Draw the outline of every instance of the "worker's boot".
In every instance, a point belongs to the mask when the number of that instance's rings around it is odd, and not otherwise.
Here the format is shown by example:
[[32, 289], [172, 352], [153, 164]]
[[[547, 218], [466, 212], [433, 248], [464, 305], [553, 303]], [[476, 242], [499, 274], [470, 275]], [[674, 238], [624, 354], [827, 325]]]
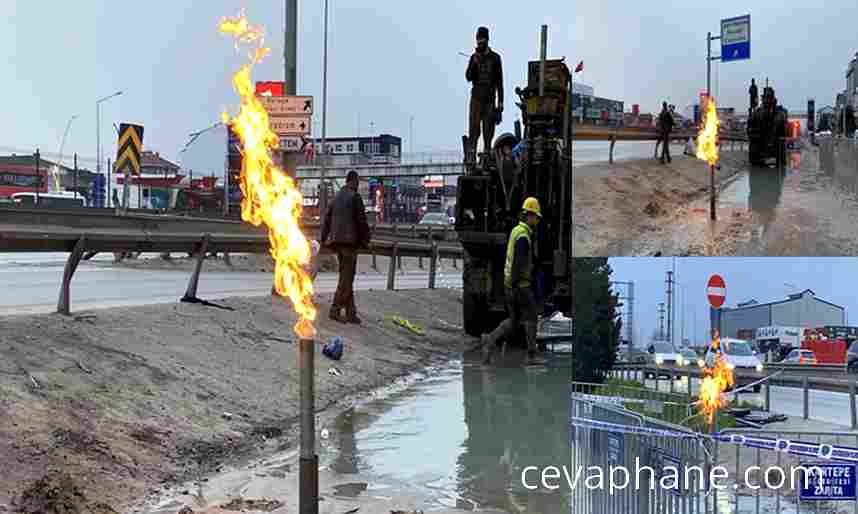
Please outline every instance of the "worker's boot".
[[483, 356], [483, 363], [488, 364], [490, 363], [498, 341], [509, 333], [512, 322], [509, 320], [505, 320], [489, 334], [484, 334], [481, 336]]
[[329, 319], [342, 323], [346, 323], [346, 319], [341, 315], [341, 309], [343, 308], [335, 304], [332, 304], [329, 313]]
[[524, 325], [525, 333], [527, 341], [527, 351], [526, 364], [529, 365], [540, 364], [543, 362], [538, 355], [537, 332], [537, 324], [533, 322], [526, 322]]
[[345, 320], [346, 322], [359, 325], [362, 324], [362, 320], [357, 315], [356, 307], [353, 302], [346, 308], [346, 316]]

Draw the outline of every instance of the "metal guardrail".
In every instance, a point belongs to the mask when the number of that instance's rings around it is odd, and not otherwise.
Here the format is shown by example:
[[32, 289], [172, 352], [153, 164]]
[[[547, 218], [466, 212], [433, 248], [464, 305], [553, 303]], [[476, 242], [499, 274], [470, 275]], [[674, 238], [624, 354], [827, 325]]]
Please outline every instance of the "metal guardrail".
[[[61, 214], [36, 210], [28, 223], [10, 224], [5, 216], [0, 219], [0, 252], [18, 251], [41, 252], [68, 252], [57, 310], [64, 314], [70, 314], [70, 285], [72, 277], [86, 252], [187, 252], [196, 255], [196, 263], [183, 301], [196, 301], [198, 279], [205, 256], [211, 252], [268, 253], [270, 245], [268, 234], [245, 224], [223, 221], [197, 228], [219, 228], [223, 231], [190, 231], [193, 224], [187, 225], [169, 217], [140, 215], [131, 217], [101, 216], [67, 216], [63, 219]], [[427, 243], [373, 239], [368, 248], [360, 249], [361, 254], [373, 255], [373, 267], [377, 269], [376, 255], [389, 256], [387, 289], [394, 290], [396, 270], [401, 268], [401, 257], [416, 257], [429, 259], [429, 288], [435, 288], [438, 260], [444, 258], [453, 259], [454, 264], [463, 254], [462, 247], [454, 244], [440, 244], [432, 239]], [[23, 221], [24, 213], [18, 212], [15, 219]]]
[[[810, 390], [819, 390], [849, 394], [851, 427], [858, 430], [858, 406], [856, 406], [856, 396], [858, 387], [855, 377], [844, 374], [844, 379], [821, 378], [807, 375], [799, 376], [786, 374], [788, 364], [779, 368], [766, 367], [762, 373], [733, 370], [737, 384], [749, 384], [767, 378], [760, 386], [764, 397], [764, 411], [771, 411], [771, 392], [770, 387], [775, 386], [798, 388], [802, 389], [803, 419], [810, 419]], [[680, 368], [634, 364], [616, 364], [610, 373], [611, 377], [629, 380], [645, 380], [649, 375], [654, 378], [656, 391], [659, 387], [660, 376], [668, 375], [669, 392], [674, 392], [675, 388], [674, 377], [685, 377], [686, 394], [692, 395], [692, 379], [699, 379], [703, 377], [703, 370], [696, 365]], [[829, 367], [834, 365], [821, 365]], [[838, 366], [841, 370], [844, 366]]]
[[[240, 220], [188, 216], [184, 215], [156, 213], [144, 210], [135, 210], [126, 215], [116, 215], [112, 209], [76, 209], [8, 208], [0, 207], [0, 225], [27, 226], [56, 226], [90, 230], [122, 230], [126, 229], [178, 233], [258, 234], [263, 235], [268, 234], [264, 226], [256, 226]], [[440, 226], [413, 224], [375, 224], [370, 227], [373, 235], [379, 238], [400, 240], [415, 239], [433, 239], [453, 242], [459, 240], [456, 231], [449, 225]], [[318, 237], [320, 226], [318, 222], [311, 221], [303, 224], [305, 231]]]

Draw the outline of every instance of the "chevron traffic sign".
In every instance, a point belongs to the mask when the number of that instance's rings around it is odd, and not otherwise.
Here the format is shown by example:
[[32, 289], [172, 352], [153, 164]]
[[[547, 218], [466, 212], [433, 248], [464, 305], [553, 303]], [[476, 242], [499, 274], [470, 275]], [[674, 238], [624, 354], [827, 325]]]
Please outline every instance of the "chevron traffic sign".
[[123, 123], [120, 126], [117, 150], [117, 156], [114, 169], [117, 173], [130, 166], [132, 172], [136, 175], [140, 175], [140, 160], [142, 149], [142, 145], [144, 130], [144, 126]]

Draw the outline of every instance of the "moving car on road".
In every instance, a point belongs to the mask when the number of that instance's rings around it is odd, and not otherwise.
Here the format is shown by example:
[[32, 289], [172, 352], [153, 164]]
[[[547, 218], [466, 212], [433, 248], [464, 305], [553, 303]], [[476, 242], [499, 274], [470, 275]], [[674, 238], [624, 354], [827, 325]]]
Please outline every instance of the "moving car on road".
[[788, 364], [802, 364], [813, 365], [817, 364], [817, 358], [814, 352], [810, 350], [800, 349], [793, 349], [781, 363]]
[[[764, 370], [764, 366], [753, 349], [750, 342], [742, 339], [720, 338], [720, 347], [722, 358], [726, 364], [734, 373], [736, 387], [741, 387], [749, 384], [761, 378]], [[704, 361], [707, 367], [714, 367], [716, 352], [711, 346], [707, 351]], [[758, 383], [753, 389], [756, 393], [761, 387]]]
[[[664, 372], [659, 370], [658, 375], [670, 378], [674, 377], [671, 371], [677, 364], [680, 356], [671, 343], [667, 341], [660, 341], [658, 340], [651, 343], [647, 350], [649, 355], [648, 362], [660, 368], [665, 368]], [[654, 372], [647, 372], [647, 378], [655, 378]]]
[[[439, 212], [429, 212], [423, 216], [418, 225], [422, 227], [426, 227], [430, 226], [434, 227], [432, 235], [433, 239], [444, 239], [444, 228], [450, 225], [449, 217], [445, 213]], [[421, 233], [421, 237], [428, 237], [428, 231], [424, 233]]]
[[847, 367], [850, 372], [858, 372], [858, 340], [853, 341], [847, 352]]
[[689, 348], [680, 349], [677, 360], [677, 365], [681, 367], [685, 366], [694, 367], [692, 366], [704, 367], [704, 362], [702, 358], [693, 350]]

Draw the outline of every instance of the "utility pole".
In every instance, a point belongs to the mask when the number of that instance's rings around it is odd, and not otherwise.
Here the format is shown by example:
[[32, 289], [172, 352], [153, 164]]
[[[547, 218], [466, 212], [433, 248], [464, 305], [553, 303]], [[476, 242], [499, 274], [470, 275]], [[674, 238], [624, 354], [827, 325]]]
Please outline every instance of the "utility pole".
[[285, 89], [284, 93], [291, 96], [297, 94], [297, 69], [296, 65], [297, 61], [297, 0], [285, 0], [284, 41], [284, 75]]
[[320, 226], [324, 224], [324, 220], [327, 208], [327, 202], [326, 163], [327, 148], [326, 141], [326, 119], [327, 97], [327, 74], [328, 52], [328, 0], [325, 0], [324, 9], [324, 39], [323, 62], [322, 121], [322, 126], [320, 176], [319, 206], [320, 212]]
[[665, 305], [662, 301], [659, 305], [658, 309], [659, 317], [658, 315], [659, 323], [659, 330], [658, 332], [659, 338], [663, 338], [665, 333], [664, 330], [664, 311]]
[[673, 282], [673, 272], [668, 270], [666, 282], [667, 289], [666, 293], [667, 305], [667, 338], [673, 346], [673, 318], [672, 314], [673, 304], [673, 288], [672, 290]]

